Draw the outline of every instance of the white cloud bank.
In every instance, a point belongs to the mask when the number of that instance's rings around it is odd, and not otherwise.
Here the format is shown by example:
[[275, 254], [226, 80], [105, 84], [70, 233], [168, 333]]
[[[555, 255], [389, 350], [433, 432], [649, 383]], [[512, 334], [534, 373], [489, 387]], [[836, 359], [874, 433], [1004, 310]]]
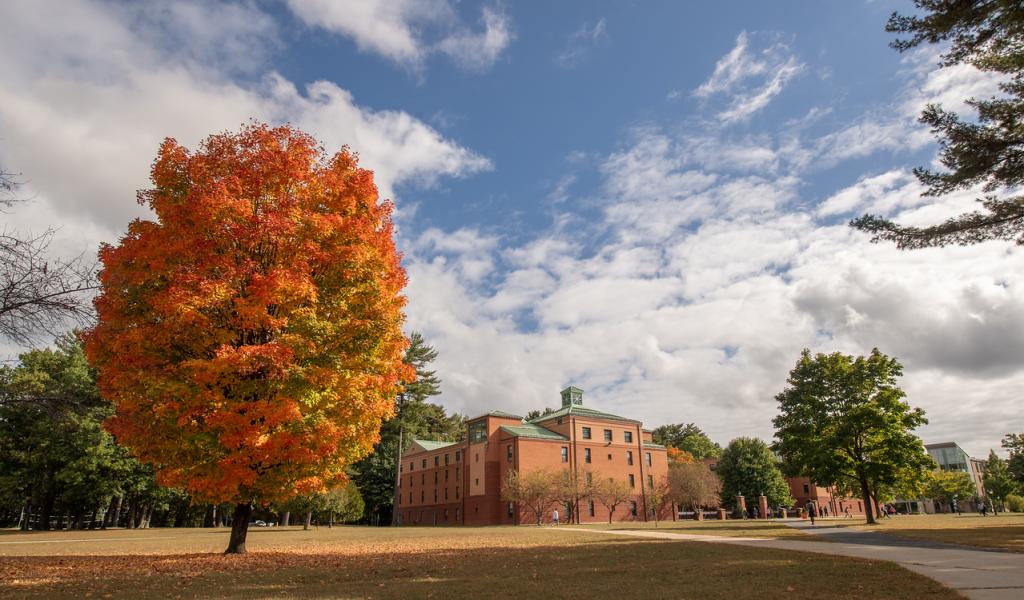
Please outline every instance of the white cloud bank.
[[514, 38], [510, 19], [497, 8], [483, 7], [481, 17], [482, 31], [474, 31], [461, 22], [454, 7], [446, 0], [288, 0], [288, 5], [294, 14], [305, 23], [352, 39], [361, 51], [375, 53], [398, 64], [419, 70], [430, 55], [440, 53], [447, 55], [458, 65], [468, 70], [483, 71], [491, 67]]
[[[302, 89], [262, 64], [253, 63], [253, 54], [240, 49], [263, 48], [278, 38], [273, 20], [251, 5], [210, 6], [205, 3], [179, 3], [169, 8], [157, 3], [140, 7], [70, 0], [57, 3], [18, 1], [5, 3], [0, 27], [0, 145], [0, 163], [25, 179], [24, 195], [36, 200], [9, 217], [8, 226], [39, 230], [48, 225], [61, 226], [59, 245], [76, 252], [116, 238], [131, 218], [145, 213], [135, 202], [135, 191], [148, 185], [149, 166], [163, 137], [173, 137], [190, 146], [213, 132], [236, 129], [251, 118], [275, 123], [290, 122], [317, 135], [329, 150], [347, 144], [359, 152], [363, 166], [374, 170], [382, 196], [392, 197], [397, 182], [417, 182], [428, 186], [438, 176], [460, 177], [491, 168], [490, 162], [402, 111], [380, 111], [359, 105], [348, 91], [329, 81], [316, 81]], [[231, 75], [243, 68], [253, 83], [240, 83]], [[173, 42], [177, 39], [199, 40], [184, 46]]]
[[[721, 443], [741, 434], [771, 438], [775, 400], [802, 348], [864, 354], [876, 346], [906, 365], [902, 383], [912, 404], [924, 408], [932, 422], [920, 432], [927, 441], [955, 440], [980, 456], [1024, 420], [1017, 390], [1024, 381], [1024, 281], [1024, 253], [1001, 242], [903, 253], [890, 245], [875, 245], [845, 224], [848, 217], [871, 210], [907, 223], [932, 222], [973, 207], [971, 192], [941, 199], [921, 198], [918, 180], [903, 166], [868, 174], [823, 198], [807, 197], [806, 177], [851, 158], [919, 149], [932, 139], [913, 118], [923, 102], [989, 89], [979, 73], [924, 69], [912, 59], [907, 84], [890, 103], [818, 137], [802, 138], [800, 128], [785, 124], [776, 134], [732, 139], [723, 128], [681, 132], [651, 124], [634, 128], [619, 148], [601, 160], [601, 220], [587, 223], [571, 212], [557, 214], [551, 229], [520, 245], [496, 244], [493, 236], [462, 229], [453, 238], [488, 242], [450, 245], [442, 254], [427, 247], [445, 234], [433, 229], [408, 257], [411, 328], [419, 330], [439, 349], [438, 370], [445, 377], [443, 401], [449, 408], [475, 414], [494, 407], [520, 413], [557, 404], [559, 387], [573, 383], [586, 389], [588, 405], [642, 418], [650, 425], [693, 420]], [[738, 93], [728, 106], [754, 106], [734, 99], [770, 95], [775, 66], [801, 63], [784, 53], [773, 60], [752, 53], [743, 34], [700, 91], [701, 95], [735, 94], [740, 82], [760, 77], [755, 94]]]

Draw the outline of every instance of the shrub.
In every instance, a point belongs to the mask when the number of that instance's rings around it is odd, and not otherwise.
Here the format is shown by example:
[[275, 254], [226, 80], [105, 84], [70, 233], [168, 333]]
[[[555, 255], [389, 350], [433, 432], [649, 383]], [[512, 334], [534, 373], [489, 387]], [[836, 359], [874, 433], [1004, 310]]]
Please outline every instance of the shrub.
[[1006, 499], [1006, 505], [1009, 510], [1013, 512], [1024, 512], [1024, 496], [1013, 494], [1009, 494]]

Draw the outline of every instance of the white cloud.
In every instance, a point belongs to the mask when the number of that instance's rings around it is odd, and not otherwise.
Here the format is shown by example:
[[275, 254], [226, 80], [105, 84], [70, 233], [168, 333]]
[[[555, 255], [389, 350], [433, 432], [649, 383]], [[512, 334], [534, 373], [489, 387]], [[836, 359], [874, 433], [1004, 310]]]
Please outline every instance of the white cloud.
[[[135, 191], [148, 185], [149, 166], [163, 137], [173, 137], [190, 147], [211, 133], [236, 128], [251, 118], [297, 124], [322, 140], [331, 151], [347, 144], [360, 154], [363, 166], [375, 170], [375, 179], [384, 197], [391, 197], [398, 182], [430, 184], [438, 177], [459, 177], [490, 168], [490, 161], [446, 138], [416, 118], [399, 111], [378, 111], [359, 105], [349, 92], [331, 82], [317, 81], [302, 89], [271, 70], [251, 84], [236, 82], [230, 75], [238, 71], [234, 47], [277, 36], [266, 15], [248, 4], [214, 8], [205, 18], [195, 12], [206, 5], [191, 4], [155, 9], [175, 12], [170, 34], [140, 22], [142, 9], [72, 0], [59, 3], [7, 2], [0, 25], [0, 51], [6, 58], [0, 65], [0, 163], [25, 175], [25, 194], [37, 200], [8, 217], [8, 226], [38, 230], [50, 225], [61, 227], [57, 247], [67, 252], [93, 251], [98, 241], [114, 241], [131, 219], [147, 211], [135, 202]], [[198, 28], [199, 43], [180, 53], [167, 40], [192, 38], [189, 27]], [[216, 27], [222, 45], [204, 42], [210, 35], [212, 18], [228, 17]], [[255, 68], [246, 56], [242, 66], [251, 74]]]
[[578, 30], [570, 34], [563, 49], [556, 58], [556, 64], [565, 68], [572, 68], [580, 64], [592, 49], [607, 41], [608, 37], [605, 18], [601, 18], [592, 26], [585, 22]]
[[482, 9], [483, 32], [474, 32], [460, 22], [457, 12], [447, 0], [288, 0], [288, 5], [295, 15], [307, 24], [351, 38], [361, 51], [378, 54], [396, 63], [418, 70], [430, 55], [439, 52], [447, 55], [463, 68], [476, 71], [486, 70], [496, 62], [502, 52], [514, 38], [508, 17], [497, 9], [486, 7]]
[[498, 59], [502, 51], [510, 44], [514, 37], [508, 17], [504, 14], [493, 9], [485, 7], [483, 13], [484, 32], [476, 33], [467, 30], [454, 33], [443, 39], [439, 44], [440, 51], [448, 55], [458, 64], [467, 70], [482, 71], [489, 69]]
[[[729, 96], [728, 104], [718, 113], [717, 118], [724, 123], [746, 120], [766, 106], [794, 78], [804, 70], [805, 65], [792, 55], [786, 45], [779, 41], [762, 50], [751, 52], [748, 35], [745, 31], [740, 33], [732, 50], [718, 61], [711, 77], [692, 92], [694, 96], [705, 100], [718, 95]], [[670, 92], [669, 99], [675, 97]]]

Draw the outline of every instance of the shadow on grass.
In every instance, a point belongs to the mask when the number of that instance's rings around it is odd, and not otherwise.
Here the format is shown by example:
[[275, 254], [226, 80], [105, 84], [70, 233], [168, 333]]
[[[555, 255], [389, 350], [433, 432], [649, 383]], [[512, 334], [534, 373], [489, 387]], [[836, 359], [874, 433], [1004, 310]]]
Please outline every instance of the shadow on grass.
[[601, 599], [629, 597], [731, 599], [749, 597], [756, 592], [758, 598], [826, 597], [844, 599], [885, 598], [959, 598], [954, 592], [894, 564], [769, 549], [655, 540], [580, 541], [577, 545], [458, 549], [421, 547], [414, 551], [374, 552], [364, 554], [255, 552], [241, 557], [204, 554], [34, 557], [0, 558], [0, 596], [24, 598], [140, 598], [193, 597], [231, 599], [272, 597], [299, 598], [443, 598], [511, 596]]

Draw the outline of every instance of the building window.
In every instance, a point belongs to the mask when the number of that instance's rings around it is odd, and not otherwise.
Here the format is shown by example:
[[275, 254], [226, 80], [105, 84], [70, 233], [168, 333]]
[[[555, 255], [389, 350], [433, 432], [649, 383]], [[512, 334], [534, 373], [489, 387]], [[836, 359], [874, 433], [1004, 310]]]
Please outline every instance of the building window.
[[631, 501], [630, 504], [630, 514], [635, 517], [637, 516], [637, 502], [635, 501]]
[[434, 498], [433, 502], [434, 501], [436, 504], [438, 499], [438, 494], [436, 488], [433, 493]]
[[648, 487], [652, 489], [653, 489], [654, 485], [653, 479], [653, 475], [648, 475]]
[[566, 463], [568, 462], [568, 447], [561, 447], [561, 462]]
[[460, 516], [461, 516], [459, 508], [456, 508], [455, 513], [455, 520], [458, 521], [460, 520]]
[[507, 449], [507, 462], [513, 462], [513, 446], [508, 444]]
[[448, 490], [447, 486], [444, 490], [444, 499], [447, 500], [448, 500]]
[[514, 516], [514, 506], [513, 502], [508, 502], [507, 505], [507, 516], [510, 518]]
[[421, 503], [425, 502], [425, 492], [421, 490]]
[[446, 453], [444, 456], [444, 464], [447, 466], [449, 463], [449, 454]]
[[456, 487], [455, 490], [455, 498], [458, 499], [459, 499], [460, 495], [460, 491], [459, 487]]
[[444, 478], [446, 482], [448, 481], [449, 477], [449, 472], [447, 468], [445, 471], [445, 476]]
[[605, 429], [603, 432], [605, 442], [611, 442], [612, 440], [612, 431], [609, 429]]
[[586, 482], [588, 485], [592, 484], [592, 473], [590, 472], [586, 472]]
[[591, 463], [591, 449], [586, 447], [584, 451], [585, 455], [585, 463]]
[[478, 486], [479, 486], [479, 478], [475, 478], [475, 485]]
[[427, 461], [424, 457], [424, 459], [422, 459], [422, 463], [421, 467], [425, 469], [427, 466]]
[[608, 460], [612, 460], [613, 457], [611, 453], [610, 452], [607, 456]]
[[456, 472], [455, 470], [456, 475], [456, 479], [459, 479], [460, 475], [460, 467], [456, 467]]
[[635, 478], [633, 474], [629, 474], [628, 477], [629, 485], [631, 488], [635, 488]]
[[415, 461], [414, 463], [414, 461], [410, 463], [410, 471], [414, 470]]
[[440, 458], [440, 456], [435, 456], [434, 459], [434, 466], [437, 467], [439, 466]]
[[400, 469], [400, 473], [404, 471], [404, 465], [399, 464], [401, 465], [399, 465]]
[[593, 500], [588, 501], [588, 506], [589, 516], [594, 517], [595, 515], [595, 504]]
[[436, 485], [438, 482], [438, 473], [439, 472], [435, 471], [434, 476], [434, 484]]
[[626, 453], [626, 457], [627, 465], [633, 465], [633, 455], [632, 451], [627, 451]]
[[486, 441], [487, 435], [486, 422], [480, 421], [469, 426], [468, 431], [469, 443], [478, 443]]
[[414, 486], [414, 476], [410, 475], [410, 486]]
[[627, 443], [632, 443], [633, 439], [632, 438], [632, 432], [630, 431], [625, 431], [624, 434], [624, 441]]
[[650, 452], [646, 452], [645, 454], [645, 458], [647, 466], [652, 466], [652, 456]]
[[448, 509], [444, 509], [443, 513], [443, 517], [446, 522], [448, 519]]
[[557, 425], [559, 425], [563, 424], [563, 418], [557, 418]]
[[412, 504], [413, 502], [413, 494], [411, 491], [409, 494], [409, 503]]
[[479, 453], [475, 453], [475, 462], [479, 462]]
[[582, 430], [582, 438], [585, 439], [591, 439], [591, 428], [589, 427], [583, 427]]
[[460, 462], [461, 456], [461, 451], [456, 451], [455, 454], [455, 460], [456, 462]]
[[421, 485], [424, 484], [425, 484], [425, 473], [421, 473]]
[[803, 491], [805, 494], [809, 494], [809, 484], [805, 483], [803, 485]]

